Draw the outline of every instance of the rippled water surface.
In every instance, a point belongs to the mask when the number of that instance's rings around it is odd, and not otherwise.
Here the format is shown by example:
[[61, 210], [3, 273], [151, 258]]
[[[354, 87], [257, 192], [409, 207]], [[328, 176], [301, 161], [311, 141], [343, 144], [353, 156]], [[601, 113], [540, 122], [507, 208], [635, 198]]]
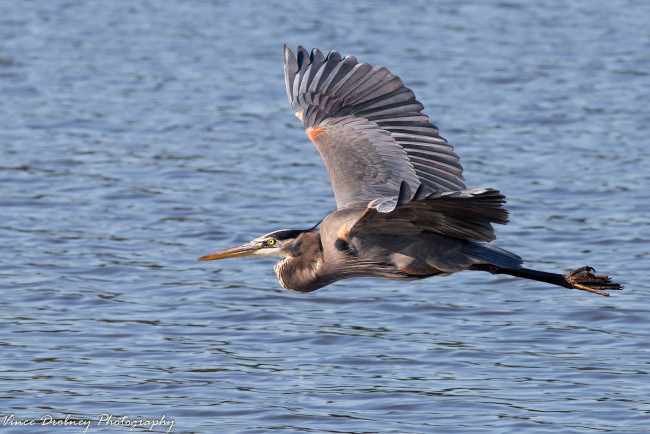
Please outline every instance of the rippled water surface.
[[[482, 2], [473, 6], [452, 2], [321, 2], [320, 6], [285, 2], [121, 1], [2, 2], [0, 22], [0, 418], [13, 414], [16, 421], [47, 416], [94, 421], [88, 432], [127, 432], [129, 427], [97, 425], [97, 416], [174, 420], [173, 432], [626, 432], [650, 432], [650, 309], [649, 304], [650, 168], [650, 6], [640, 1]], [[388, 66], [413, 89], [431, 117], [460, 155], [468, 185], [499, 188], [507, 195], [513, 223], [498, 229], [499, 245], [521, 254], [531, 267], [563, 272], [587, 264], [616, 277], [627, 287], [610, 298], [477, 272], [407, 283], [365, 279], [343, 281], [308, 295], [295, 294], [280, 288], [268, 259], [196, 263], [193, 258], [278, 228], [308, 228], [335, 206], [325, 168], [288, 106], [282, 72], [282, 44], [353, 53], [361, 60]], [[40, 424], [29, 432], [64, 432]]]

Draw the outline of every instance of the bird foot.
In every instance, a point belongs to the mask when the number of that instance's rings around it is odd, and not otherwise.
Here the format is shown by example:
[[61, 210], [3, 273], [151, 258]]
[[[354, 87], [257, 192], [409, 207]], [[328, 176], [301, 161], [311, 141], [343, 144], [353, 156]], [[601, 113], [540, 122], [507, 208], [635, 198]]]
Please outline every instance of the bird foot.
[[610, 294], [601, 290], [619, 290], [622, 288], [620, 284], [614, 283], [607, 275], [595, 275], [595, 269], [588, 266], [586, 266], [575, 270], [565, 275], [565, 279], [571, 288], [582, 290], [606, 296], [610, 296]]

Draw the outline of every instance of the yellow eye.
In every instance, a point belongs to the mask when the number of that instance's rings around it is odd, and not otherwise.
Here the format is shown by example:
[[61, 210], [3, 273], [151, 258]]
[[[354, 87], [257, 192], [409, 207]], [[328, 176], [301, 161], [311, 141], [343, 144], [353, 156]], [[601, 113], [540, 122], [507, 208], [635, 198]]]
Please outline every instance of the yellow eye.
[[271, 246], [275, 244], [276, 242], [276, 240], [272, 238], [271, 238], [266, 241], [267, 246], [268, 245]]

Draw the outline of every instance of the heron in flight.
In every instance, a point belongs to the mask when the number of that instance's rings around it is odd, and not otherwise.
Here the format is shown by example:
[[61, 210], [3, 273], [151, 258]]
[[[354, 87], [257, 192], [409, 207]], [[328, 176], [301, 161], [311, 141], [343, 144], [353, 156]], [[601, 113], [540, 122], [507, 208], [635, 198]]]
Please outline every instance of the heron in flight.
[[342, 57], [337, 50], [325, 55], [318, 48], [309, 52], [300, 46], [296, 54], [284, 45], [284, 69], [287, 93], [293, 112], [303, 123], [307, 134], [322, 156], [330, 177], [337, 208], [314, 227], [306, 230], [278, 230], [256, 238], [249, 242], [202, 256], [201, 261], [257, 255], [283, 258], [273, 267], [280, 283], [285, 288], [302, 293], [311, 292], [339, 280], [356, 277], [374, 277], [396, 280], [414, 280], [472, 270], [509, 275], [608, 296], [607, 291], [622, 288], [605, 275], [596, 275], [592, 267], [583, 267], [564, 275], [524, 268], [522, 257], [489, 243], [495, 239], [492, 223], [504, 224], [508, 223], [508, 213], [504, 207], [505, 197], [497, 190], [489, 188], [467, 188], [463, 182], [462, 168], [452, 146], [439, 135], [439, 131], [422, 112], [423, 106], [397, 76], [390, 73], [387, 68], [358, 62], [354, 56]]

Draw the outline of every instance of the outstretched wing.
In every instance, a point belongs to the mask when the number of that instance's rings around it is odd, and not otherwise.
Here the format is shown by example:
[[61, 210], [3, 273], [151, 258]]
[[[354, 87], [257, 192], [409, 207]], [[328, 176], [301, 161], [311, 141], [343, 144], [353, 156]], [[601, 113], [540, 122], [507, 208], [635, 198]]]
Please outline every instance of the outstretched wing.
[[390, 212], [399, 204], [426, 197], [436, 192], [465, 190], [462, 180], [462, 170], [452, 146], [438, 135], [438, 130], [421, 111], [424, 107], [416, 100], [412, 91], [404, 86], [401, 80], [382, 66], [374, 67], [366, 63], [358, 63], [354, 56], [342, 57], [337, 51], [331, 51], [326, 57], [316, 48], [309, 54], [303, 47], [299, 47], [297, 56], [285, 45], [284, 66], [288, 97], [294, 112], [303, 122], [309, 136], [321, 154], [328, 170], [339, 209], [366, 204], [373, 200], [372, 207], [381, 212]]

